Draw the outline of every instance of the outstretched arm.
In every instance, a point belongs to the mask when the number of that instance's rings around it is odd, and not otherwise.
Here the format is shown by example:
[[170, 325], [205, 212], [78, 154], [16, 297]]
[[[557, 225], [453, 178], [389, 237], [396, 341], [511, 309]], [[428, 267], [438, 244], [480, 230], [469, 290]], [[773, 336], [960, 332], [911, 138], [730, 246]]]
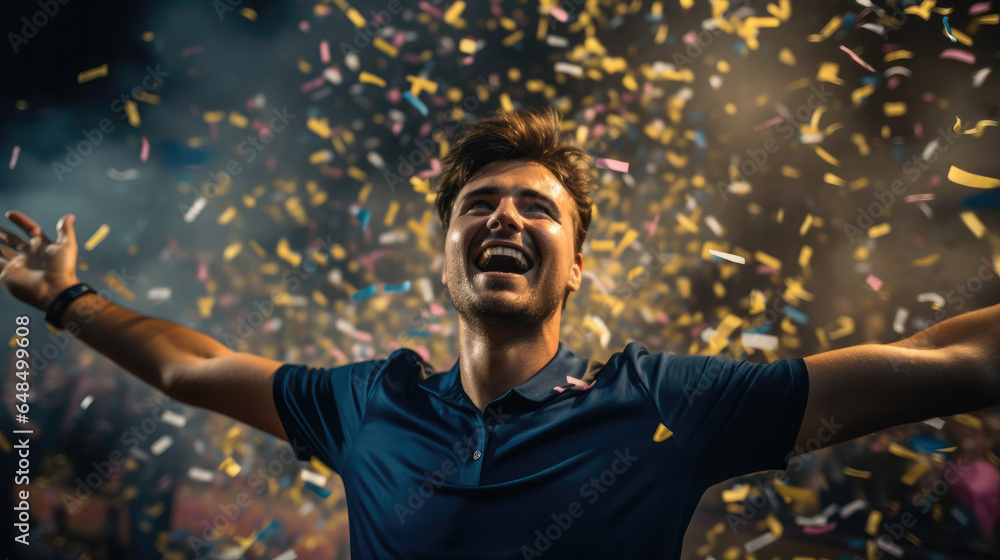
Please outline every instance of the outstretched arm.
[[969, 412], [1000, 405], [1000, 304], [947, 319], [896, 343], [861, 345], [826, 352], [804, 358], [809, 374], [810, 386], [806, 409], [793, 454], [799, 454], [852, 439], [894, 426], [937, 417]]
[[[271, 381], [281, 362], [245, 353], [234, 352], [211, 337], [171, 322], [146, 316], [117, 305], [91, 292], [75, 299], [62, 316], [62, 324], [65, 329], [136, 377], [178, 401], [215, 411], [287, 440], [273, 401]], [[79, 282], [76, 275], [77, 245], [72, 214], [59, 221], [57, 242], [51, 242], [37, 223], [19, 212], [8, 212], [8, 217], [29, 236], [30, 242], [0, 227], [0, 284], [16, 298], [44, 312], [58, 294]]]

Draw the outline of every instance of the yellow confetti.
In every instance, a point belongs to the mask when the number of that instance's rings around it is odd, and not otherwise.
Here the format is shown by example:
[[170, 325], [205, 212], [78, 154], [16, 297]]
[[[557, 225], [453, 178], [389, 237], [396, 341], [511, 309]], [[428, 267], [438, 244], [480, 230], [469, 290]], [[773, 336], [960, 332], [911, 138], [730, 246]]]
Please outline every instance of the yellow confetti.
[[445, 12], [442, 19], [450, 25], [456, 25], [461, 19], [461, 15], [466, 6], [466, 2], [460, 0], [453, 3]]
[[813, 249], [808, 245], [803, 245], [800, 250], [800, 254], [798, 259], [798, 263], [801, 268], [808, 268], [810, 260], [813, 253]]
[[726, 489], [722, 491], [721, 496], [723, 501], [728, 503], [735, 502], [743, 502], [747, 497], [751, 488], [751, 484], [743, 483], [744, 484], [739, 484], [735, 487], [731, 489]]
[[911, 486], [929, 469], [929, 464], [925, 462], [919, 462], [912, 465], [900, 479], [901, 483]]
[[977, 239], [981, 239], [986, 231], [986, 227], [973, 212], [967, 211], [960, 212], [961, 219]]
[[353, 25], [359, 29], [363, 29], [367, 25], [367, 21], [360, 12], [353, 8], [348, 8], [345, 12], [346, 16], [349, 18]]
[[385, 80], [377, 76], [366, 71], [362, 71], [359, 76], [359, 81], [362, 83], [369, 83], [375, 85], [379, 87], [385, 87], [386, 85]]
[[858, 470], [848, 467], [844, 467], [842, 472], [846, 475], [858, 478], [864, 478], [866, 479], [871, 478], [872, 474], [870, 471], [862, 471]]
[[513, 45], [522, 40], [524, 35], [523, 31], [519, 30], [504, 38], [501, 43], [503, 46], [508, 47]]
[[779, 52], [779, 61], [789, 66], [794, 66], [796, 63], [796, 59], [792, 51], [786, 47], [782, 47]]
[[925, 267], [929, 266], [933, 264], [939, 260], [940, 254], [938, 253], [934, 253], [929, 255], [915, 259], [913, 261], [913, 265], [917, 267]]
[[85, 250], [90, 251], [94, 249], [98, 244], [102, 242], [110, 231], [110, 227], [106, 224], [102, 224], [86, 242], [84, 245]]
[[832, 185], [839, 186], [843, 187], [847, 185], [846, 181], [838, 176], [828, 172], [825, 173], [823, 178], [825, 182]]
[[393, 200], [390, 204], [385, 216], [383, 222], [386, 227], [392, 226], [394, 222], [400, 206], [398, 201]]
[[856, 89], [851, 92], [851, 97], [854, 107], [859, 107], [862, 100], [867, 97], [871, 96], [875, 91], [877, 85], [873, 83]]
[[953, 165], [949, 168], [948, 179], [953, 182], [961, 185], [976, 188], [988, 189], [1000, 186], [1000, 179], [978, 175], [963, 170]]
[[826, 82], [833, 83], [837, 85], [843, 85], [844, 81], [838, 77], [839, 68], [839, 64], [831, 62], [825, 62], [821, 64], [816, 79], [822, 82]]
[[801, 176], [801, 171], [797, 169], [787, 165], [783, 165], [781, 169], [781, 174], [786, 177], [793, 178], [797, 178]]
[[914, 54], [913, 52], [903, 49], [899, 49], [888, 53], [884, 56], [884, 62], [889, 62], [902, 59], [908, 59], [913, 58]]
[[240, 10], [240, 14], [247, 19], [251, 21], [257, 21], [258, 15], [256, 11], [248, 7], [245, 7]]
[[980, 137], [984, 131], [985, 127], [999, 125], [998, 121], [988, 120], [979, 120], [974, 127], [966, 131], [961, 131], [961, 119], [956, 116], [956, 122], [953, 128], [955, 132], [963, 134], [973, 134], [977, 137]]
[[654, 442], [661, 442], [666, 440], [672, 436], [673, 432], [663, 424], [659, 424], [655, 433], [653, 437]]
[[229, 123], [233, 126], [239, 128], [245, 128], [248, 123], [248, 117], [234, 111], [229, 114]]
[[868, 229], [868, 236], [873, 239], [879, 238], [885, 236], [891, 232], [891, 225], [888, 221], [884, 223], [873, 226]]
[[79, 73], [77, 79], [78, 83], [84, 83], [99, 78], [108, 76], [108, 64], [101, 64], [103, 65]]
[[242, 248], [242, 243], [238, 241], [231, 244], [224, 249], [223, 253], [223, 257], [225, 262], [230, 262], [241, 252]]
[[773, 16], [783, 21], [787, 21], [790, 17], [791, 13], [791, 4], [790, 0], [779, 0], [779, 5], [776, 5], [770, 2], [766, 7], [767, 11]]
[[233, 477], [237, 476], [241, 470], [240, 466], [232, 457], [228, 457], [219, 465], [219, 470], [224, 470], [228, 476]]
[[883, 104], [883, 110], [886, 117], [892, 117], [905, 115], [907, 111], [907, 106], [906, 102], [888, 102]]
[[129, 100], [124, 103], [129, 123], [132, 127], [137, 127], [141, 124], [141, 120], [138, 111], [137, 105], [133, 100]]
[[812, 34], [807, 37], [808, 42], [819, 42], [831, 36], [840, 26], [842, 21], [842, 17], [836, 14], [824, 27], [819, 34]]
[[880, 522], [882, 518], [881, 511], [873, 509], [869, 514], [866, 524], [866, 533], [873, 536], [877, 533]]
[[840, 161], [830, 154], [825, 150], [819, 146], [815, 146], [815, 153], [821, 158], [828, 163], [832, 165], [839, 166], [841, 165]]
[[398, 53], [398, 49], [394, 46], [381, 37], [377, 37], [373, 40], [372, 44], [378, 49], [389, 56], [396, 57]]
[[754, 258], [766, 266], [779, 270], [780, 270], [782, 266], [782, 261], [762, 251], [758, 250], [754, 254]]

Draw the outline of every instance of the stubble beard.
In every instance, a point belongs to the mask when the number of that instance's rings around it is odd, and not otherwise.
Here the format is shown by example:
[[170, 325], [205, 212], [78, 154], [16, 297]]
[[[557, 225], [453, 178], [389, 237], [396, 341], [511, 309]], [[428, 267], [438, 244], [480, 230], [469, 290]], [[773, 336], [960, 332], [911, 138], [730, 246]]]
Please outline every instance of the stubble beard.
[[521, 302], [512, 302], [506, 299], [491, 297], [488, 294], [484, 297], [474, 292], [471, 282], [453, 291], [449, 288], [449, 294], [458, 313], [468, 327], [486, 333], [495, 330], [508, 331], [504, 334], [512, 334], [509, 330], [516, 329], [526, 334], [535, 331], [549, 318], [561, 308], [563, 294], [545, 292]]

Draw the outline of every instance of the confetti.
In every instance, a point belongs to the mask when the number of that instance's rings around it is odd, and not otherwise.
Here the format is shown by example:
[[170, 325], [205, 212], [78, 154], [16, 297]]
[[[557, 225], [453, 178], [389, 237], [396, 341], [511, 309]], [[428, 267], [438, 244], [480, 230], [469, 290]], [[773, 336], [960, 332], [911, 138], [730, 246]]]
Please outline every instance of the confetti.
[[81, 84], [92, 80], [108, 76], [108, 64], [103, 64], [99, 66], [79, 73], [77, 77], [77, 82]]
[[869, 274], [865, 281], [873, 290], [878, 291], [882, 287], [883, 283], [879, 278], [872, 274]]
[[737, 255], [732, 254], [714, 250], [709, 250], [710, 254], [725, 260], [739, 264], [745, 264], [746, 262], [745, 258]]
[[943, 24], [947, 35], [952, 42], [957, 42], [957, 40], [953, 34], [948, 20], [949, 20], [948, 16], [943, 16]]
[[607, 169], [624, 173], [627, 173], [629, 169], [629, 164], [626, 162], [601, 157], [597, 157], [595, 161], [596, 168], [603, 169]]
[[140, 162], [147, 162], [148, 160], [150, 145], [149, 147], [149, 142], [146, 136], [142, 136], [141, 139]]
[[991, 189], [1000, 186], [1000, 179], [978, 175], [963, 170], [953, 165], [951, 165], [947, 178], [951, 181], [957, 184], [974, 188]]
[[11, 158], [9, 164], [9, 169], [12, 170], [16, 167], [20, 151], [20, 145], [14, 145], [12, 151]]
[[965, 50], [950, 48], [940, 52], [939, 58], [944, 59], [949, 59], [967, 63], [968, 64], [974, 64], [976, 60], [975, 54]]
[[867, 70], [871, 72], [877, 71], [870, 65], [862, 59], [853, 51], [844, 45], [840, 45], [840, 49], [845, 52], [856, 62], [861, 66]]

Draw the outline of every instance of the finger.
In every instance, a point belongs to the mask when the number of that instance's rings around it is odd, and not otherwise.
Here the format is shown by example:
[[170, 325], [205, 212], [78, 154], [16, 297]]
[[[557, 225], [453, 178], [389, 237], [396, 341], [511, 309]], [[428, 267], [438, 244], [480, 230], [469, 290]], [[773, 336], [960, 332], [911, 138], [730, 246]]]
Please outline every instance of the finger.
[[73, 226], [75, 223], [75, 215], [69, 214], [62, 217], [57, 224], [57, 242], [62, 243], [69, 242], [76, 243], [76, 239], [75, 230]]
[[7, 217], [25, 232], [29, 235], [29, 240], [36, 237], [40, 237], [45, 244], [50, 244], [51, 240], [47, 237], [42, 229], [39, 225], [24, 214], [18, 211], [12, 210], [7, 212]]
[[17, 235], [3, 228], [0, 228], [0, 243], [8, 246], [19, 252], [22, 252], [28, 248], [28, 243]]

